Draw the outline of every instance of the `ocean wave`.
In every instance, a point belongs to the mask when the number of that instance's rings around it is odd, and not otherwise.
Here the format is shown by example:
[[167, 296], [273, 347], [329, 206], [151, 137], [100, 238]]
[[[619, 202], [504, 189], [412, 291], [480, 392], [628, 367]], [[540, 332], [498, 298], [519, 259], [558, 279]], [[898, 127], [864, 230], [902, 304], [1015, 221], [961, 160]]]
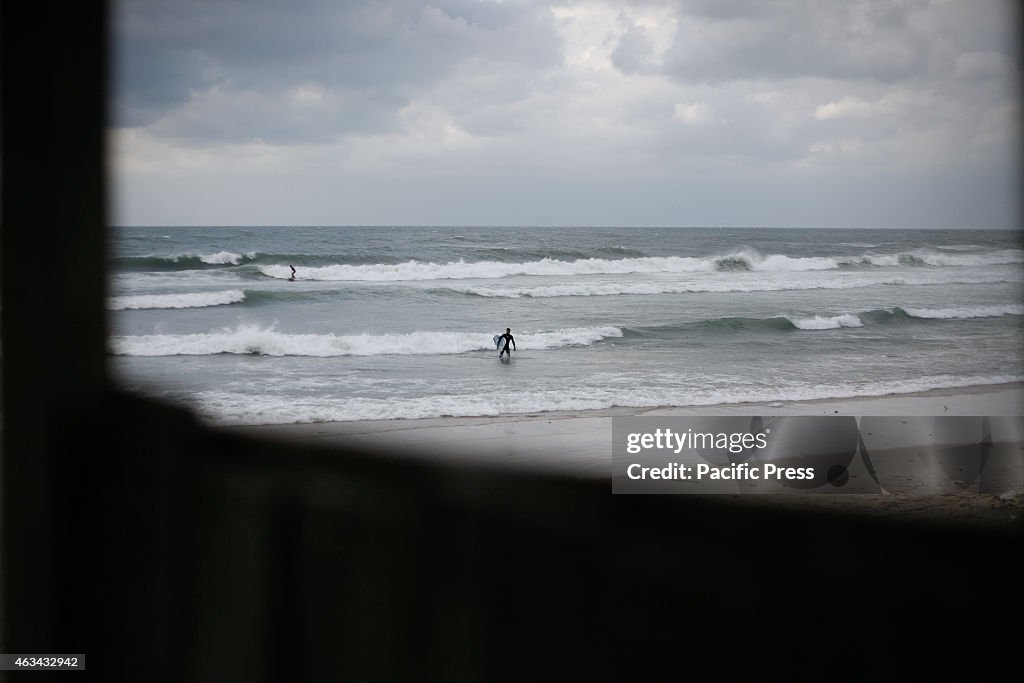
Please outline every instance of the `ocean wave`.
[[[704, 259], [677, 257], [652, 257], [636, 259], [587, 259], [568, 261], [547, 258], [523, 263], [492, 261], [467, 262], [463, 260], [441, 264], [413, 260], [398, 264], [334, 265], [303, 269], [300, 278], [307, 280], [379, 282], [463, 279], [490, 279], [521, 275], [564, 276], [586, 274], [615, 274], [712, 271], [714, 264]], [[257, 267], [266, 276], [279, 279], [288, 279], [292, 274], [287, 266], [268, 265]]]
[[836, 329], [846, 327], [862, 327], [863, 323], [857, 315], [851, 314], [843, 314], [831, 316], [814, 316], [810, 318], [788, 318], [796, 328], [803, 330], [815, 330]]
[[[493, 335], [461, 332], [423, 331], [410, 333], [372, 335], [297, 334], [280, 332], [276, 327], [241, 326], [208, 333], [177, 335], [146, 335], [113, 337], [110, 341], [112, 354], [131, 356], [160, 356], [228, 354], [323, 357], [397, 355], [437, 355], [458, 354], [482, 350], [494, 350]], [[523, 333], [517, 341], [517, 350], [546, 350], [572, 346], [587, 346], [606, 338], [622, 337], [621, 328], [607, 326], [590, 328], [571, 328]]]
[[252, 260], [255, 256], [251, 254], [246, 256], [225, 251], [221, 251], [212, 254], [196, 256], [201, 262], [212, 265], [237, 265], [245, 259]]
[[[706, 273], [718, 271], [739, 270], [788, 272], [834, 269], [840, 267], [835, 259], [814, 257], [800, 258], [777, 254], [763, 255], [752, 249], [743, 249], [720, 256], [704, 257], [689, 257], [677, 256], [604, 259], [598, 258], [567, 260], [548, 258], [525, 262], [483, 261], [469, 262], [462, 260], [445, 263], [425, 262], [414, 260], [396, 264], [349, 265], [338, 264], [302, 269], [301, 278], [311, 280], [346, 281], [370, 281], [374, 282], [463, 279], [492, 279], [513, 276], [557, 276], [672, 273]], [[291, 278], [291, 270], [286, 265], [259, 265], [258, 269], [266, 276], [279, 279]]]
[[132, 270], [150, 271], [179, 270], [192, 270], [228, 266], [236, 266], [251, 263], [257, 259], [257, 254], [253, 252], [242, 254], [226, 251], [219, 251], [206, 254], [189, 253], [166, 255], [124, 256], [118, 257], [113, 260], [114, 265], [121, 268]]
[[920, 267], [983, 267], [1024, 263], [1024, 249], [1008, 249], [979, 253], [968, 253], [926, 248], [894, 253], [865, 253], [858, 256], [797, 256], [774, 253], [764, 254], [752, 247], [737, 248], [721, 254], [702, 256], [649, 256], [624, 247], [604, 247], [590, 252], [598, 255], [588, 258], [583, 250], [511, 250], [498, 247], [481, 252], [486, 257], [472, 262], [464, 259], [446, 262], [423, 261], [415, 259], [398, 262], [380, 261], [380, 255], [364, 253], [310, 255], [245, 253], [221, 251], [202, 254], [190, 253], [168, 255], [124, 256], [113, 259], [116, 266], [128, 270], [189, 270], [252, 265], [264, 276], [277, 279], [290, 279], [289, 263], [301, 269], [300, 278], [307, 280], [376, 282], [461, 279], [491, 279], [515, 276], [557, 276], [672, 273], [681, 274], [744, 271], [781, 273], [836, 270], [842, 268], [873, 266], [910, 269]]
[[952, 244], [950, 245], [940, 245], [933, 247], [937, 249], [952, 251], [975, 251], [982, 250], [986, 247], [976, 244]]
[[[484, 416], [603, 409], [619, 407], [637, 408], [703, 406], [729, 404], [752, 404], [897, 395], [940, 389], [954, 389], [974, 386], [1007, 384], [1024, 380], [1021, 375], [971, 376], [938, 375], [911, 380], [815, 385], [776, 386], [771, 388], [716, 387], [712, 378], [699, 382], [697, 390], [682, 395], [677, 386], [663, 386], [637, 381], [628, 389], [619, 384], [600, 386], [588, 384], [585, 392], [574, 388], [559, 392], [544, 391], [489, 392], [467, 394], [380, 398], [356, 397], [320, 397], [314, 401], [299, 401], [273, 394], [255, 396], [250, 393], [215, 391], [190, 393], [186, 398], [208, 422], [224, 425], [286, 424], [366, 420], [409, 419], [454, 416]], [[751, 413], [756, 415], [758, 406], [752, 406]]]
[[687, 338], [695, 334], [705, 333], [716, 334], [737, 334], [750, 331], [789, 333], [802, 330], [807, 331], [839, 329], [846, 327], [862, 327], [864, 324], [858, 315], [850, 313], [833, 315], [810, 315], [782, 314], [765, 318], [732, 316], [701, 320], [671, 325], [645, 327], [625, 328], [624, 335], [627, 339], [635, 338], [644, 339], [662, 339]]
[[245, 291], [236, 289], [226, 291], [152, 295], [128, 295], [109, 297], [107, 306], [108, 310], [169, 309], [196, 308], [224, 305], [242, 302], [245, 298]]
[[927, 249], [891, 254], [866, 254], [859, 257], [846, 258], [839, 261], [844, 264], [857, 264], [892, 267], [899, 266], [963, 267], [979, 267], [1005, 265], [1024, 263], [1024, 250], [1016, 249], [1008, 249], [976, 254], [956, 253], [945, 253]]
[[933, 319], [966, 319], [992, 317], [998, 317], [1006, 315], [1024, 315], [1024, 304], [1006, 304], [1002, 305], [985, 305], [955, 308], [941, 308], [937, 309], [925, 308], [902, 308], [907, 315], [918, 318]]
[[767, 317], [724, 316], [669, 325], [624, 328], [625, 339], [659, 339], [663, 340], [683, 338], [702, 333], [719, 334], [726, 333], [730, 334], [754, 331], [788, 333], [799, 331], [835, 330], [845, 328], [860, 328], [869, 325], [885, 325], [911, 322], [917, 319], [922, 325], [926, 319], [945, 320], [978, 318], [1005, 315], [1024, 315], [1024, 305], [1010, 304], [1009, 305], [983, 306], [959, 309], [922, 309], [894, 307], [853, 312], [812, 314], [808, 313], [785, 313]]
[[763, 279], [693, 280], [686, 282], [658, 281], [628, 282], [582, 282], [529, 286], [480, 285], [476, 286], [449, 286], [448, 290], [467, 295], [494, 298], [538, 298], [668, 294], [791, 291], [822, 289], [855, 289], [879, 286], [977, 284], [1017, 283], [1023, 280], [1021, 273], [980, 273], [951, 277], [946, 274], [934, 271], [898, 275], [887, 274], [876, 276], [860, 274], [801, 280], [791, 278]]
[[794, 272], [824, 270], [832, 270], [840, 267], [839, 261], [830, 257], [792, 257], [780, 254], [772, 254], [765, 256], [753, 249], [741, 249], [719, 258], [714, 259], [715, 270], [725, 271], [736, 270], [767, 271]]

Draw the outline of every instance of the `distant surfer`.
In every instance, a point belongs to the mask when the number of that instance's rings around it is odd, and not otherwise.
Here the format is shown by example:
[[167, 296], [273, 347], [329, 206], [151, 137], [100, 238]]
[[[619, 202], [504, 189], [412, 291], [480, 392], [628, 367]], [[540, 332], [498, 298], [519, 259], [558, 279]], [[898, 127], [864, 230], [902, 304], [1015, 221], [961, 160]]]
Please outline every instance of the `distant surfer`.
[[509, 347], [510, 343], [512, 350], [516, 350], [515, 342], [513, 337], [510, 333], [510, 328], [506, 328], [506, 332], [502, 335], [498, 339], [504, 341], [504, 345], [499, 354], [499, 359], [507, 352], [510, 360], [511, 356], [511, 351]]
[[293, 265], [288, 265], [291, 269], [291, 277], [288, 279], [291, 281], [295, 281], [296, 271], [296, 270]]

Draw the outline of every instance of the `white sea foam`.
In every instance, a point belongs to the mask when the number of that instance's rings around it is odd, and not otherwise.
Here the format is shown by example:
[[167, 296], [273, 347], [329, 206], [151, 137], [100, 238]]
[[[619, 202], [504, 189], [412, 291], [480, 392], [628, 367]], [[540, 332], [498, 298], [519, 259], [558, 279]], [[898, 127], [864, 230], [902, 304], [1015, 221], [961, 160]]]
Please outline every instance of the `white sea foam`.
[[912, 252], [912, 255], [916, 256], [929, 265], [938, 266], [982, 266], [1015, 264], [1024, 263], [1024, 250], [1016, 249], [1009, 249], [980, 254], [956, 254], [934, 253], [924, 251]]
[[216, 253], [207, 255], [200, 255], [199, 258], [204, 263], [215, 265], [222, 265], [227, 264], [238, 265], [244, 257], [241, 255], [225, 251], [221, 251]]
[[255, 258], [255, 252], [251, 252], [245, 255], [223, 250], [222, 251], [205, 254], [191, 252], [187, 253], [179, 253], [168, 256], [152, 256], [149, 258], [161, 258], [174, 263], [178, 263], [185, 260], [196, 259], [203, 263], [211, 265], [238, 265], [245, 258]]
[[[574, 261], [550, 259], [521, 263], [509, 263], [490, 261], [470, 262], [460, 261], [441, 264], [429, 262], [410, 261], [398, 264], [336, 265], [300, 269], [299, 277], [305, 279], [335, 281], [357, 281], [378, 282], [457, 279], [486, 279], [522, 275], [547, 275], [562, 276], [584, 274], [609, 274], [710, 271], [714, 269], [713, 263], [705, 259], [678, 257], [658, 257], [611, 260], [603, 259], [589, 259]], [[287, 279], [292, 276], [288, 266], [271, 265], [258, 267], [261, 272], [270, 277]]]
[[111, 310], [164, 309], [197, 308], [237, 303], [245, 300], [245, 294], [243, 290], [236, 289], [226, 291], [149, 295], [130, 295], [116, 296], [109, 298], [107, 308]]
[[1017, 249], [1001, 250], [978, 254], [956, 253], [946, 253], [929, 249], [916, 249], [911, 251], [893, 254], [866, 254], [859, 258], [843, 259], [844, 263], [862, 263], [885, 267], [924, 265], [938, 267], [981, 267], [1024, 263], [1024, 251]]
[[757, 271], [804, 271], [829, 270], [838, 268], [840, 264], [836, 259], [828, 257], [809, 257], [797, 258], [781, 255], [769, 255], [762, 258], [758, 253], [754, 252], [744, 254], [750, 265], [750, 269]]
[[782, 402], [895, 395], [938, 389], [952, 389], [972, 386], [1005, 384], [1024, 380], [1021, 375], [975, 376], [938, 375], [911, 380], [855, 383], [826, 386], [796, 385], [770, 388], [715, 387], [713, 382], [702, 381], [698, 389], [682, 395], [678, 388], [633, 381], [628, 389], [619, 384], [600, 386], [588, 385], [587, 390], [460, 393], [455, 395], [436, 395], [413, 397], [369, 398], [321, 396], [305, 400], [274, 394], [255, 395], [240, 392], [208, 391], [188, 396], [208, 422], [227, 425], [282, 424], [339, 421], [406, 419], [451, 416], [492, 416], [509, 414], [604, 409], [615, 407], [701, 406], [727, 404]]
[[[461, 279], [490, 279], [514, 276], [553, 276], [674, 273], [706, 273], [724, 269], [789, 272], [834, 269], [840, 267], [836, 259], [817, 257], [799, 258], [776, 254], [764, 256], [752, 249], [742, 249], [719, 256], [705, 257], [652, 257], [613, 259], [600, 259], [596, 258], [567, 261], [547, 258], [535, 261], [516, 263], [490, 261], [468, 262], [463, 260], [445, 263], [422, 262], [414, 260], [396, 264], [338, 265], [303, 268], [299, 276], [304, 279], [336, 281], [367, 281], [374, 282]], [[285, 265], [263, 265], [258, 267], [263, 274], [273, 278], [286, 279], [291, 278], [291, 270]]]
[[788, 319], [799, 329], [804, 330], [813, 330], [836, 329], [843, 327], [862, 327], [863, 323], [857, 315], [851, 314], [843, 314], [829, 317], [821, 316], [815, 316], [811, 318]]
[[[272, 327], [242, 325], [236, 328], [200, 334], [119, 336], [111, 339], [112, 352], [118, 355], [138, 356], [212, 355], [217, 354], [252, 354], [272, 356], [296, 356], [319, 357], [397, 355], [435, 355], [456, 354], [494, 348], [491, 335], [465, 332], [424, 331], [403, 334], [370, 334], [348, 335], [283, 333]], [[602, 339], [622, 336], [622, 329], [615, 327], [573, 328], [523, 333], [515, 342], [518, 350], [541, 350], [592, 344]]]
[[1016, 283], [1022, 281], [1022, 274], [1018, 272], [963, 274], [953, 278], [938, 271], [908, 272], [897, 277], [890, 274], [878, 276], [859, 274], [835, 274], [827, 276], [809, 273], [802, 278], [747, 274], [726, 280], [705, 278], [685, 281], [656, 280], [636, 282], [595, 282], [587, 281], [549, 285], [517, 286], [484, 285], [470, 286], [448, 286], [451, 291], [486, 297], [513, 298], [531, 297], [542, 298], [577, 296], [653, 295], [661, 294], [750, 292], [825, 289], [854, 289], [878, 286]]
[[885, 255], [869, 254], [861, 257], [848, 259], [848, 263], [860, 263], [878, 266], [894, 267], [900, 265], [900, 255], [896, 254]]
[[907, 314], [913, 317], [933, 319], [965, 319], [989, 317], [997, 317], [1005, 315], [1024, 315], [1024, 305], [1018, 304], [1006, 304], [1002, 305], [986, 305], [956, 308], [942, 308], [938, 309], [920, 308], [903, 308]]
[[[467, 262], [463, 260], [441, 263], [412, 260], [397, 264], [335, 265], [302, 268], [299, 277], [308, 280], [381, 282], [463, 279], [493, 279], [514, 276], [559, 276], [672, 273], [712, 273], [717, 271], [796, 272], [835, 270], [844, 265], [862, 264], [891, 267], [920, 265], [939, 266], [988, 266], [1024, 263], [1024, 251], [1016, 249], [1003, 250], [982, 254], [947, 253], [924, 249], [894, 254], [866, 254], [856, 257], [794, 257], [781, 254], [763, 255], [755, 249], [743, 248], [716, 256], [700, 257], [651, 257], [612, 259], [591, 258], [569, 261], [547, 258], [534, 261], [513, 263], [494, 261]], [[288, 265], [261, 265], [257, 268], [266, 276], [278, 279], [289, 279], [292, 274]], [[206, 262], [238, 263], [239, 255], [223, 252], [201, 258]]]
[[935, 246], [936, 249], [952, 251], [976, 251], [984, 248], [983, 246], [975, 244], [954, 244], [952, 245], [947, 245]]

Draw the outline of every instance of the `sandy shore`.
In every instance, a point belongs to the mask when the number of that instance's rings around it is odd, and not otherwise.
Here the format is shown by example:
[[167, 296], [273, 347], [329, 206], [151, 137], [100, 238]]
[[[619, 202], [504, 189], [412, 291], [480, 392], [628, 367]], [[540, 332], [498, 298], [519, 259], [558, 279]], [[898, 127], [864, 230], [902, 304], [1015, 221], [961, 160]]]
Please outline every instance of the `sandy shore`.
[[[612, 418], [618, 416], [755, 416], [828, 415], [924, 417], [935, 416], [986, 416], [1000, 418], [1024, 416], [1024, 382], [884, 396], [790, 402], [750, 403], [692, 407], [630, 408], [485, 417], [460, 417], [232, 427], [223, 429], [248, 435], [328, 446], [356, 445], [380, 450], [383, 458], [394, 453], [448, 461], [538, 470], [611, 481]], [[923, 487], [911, 493], [828, 495], [795, 492], [782, 495], [727, 495], [739, 505], [770, 505], [795, 506], [821, 513], [836, 512], [954, 524], [1020, 527], [1024, 521], [1024, 480], [997, 492], [963, 491]], [[1012, 420], [1013, 429], [1020, 435], [1020, 420]], [[1020, 453], [1021, 444], [1010, 448]]]

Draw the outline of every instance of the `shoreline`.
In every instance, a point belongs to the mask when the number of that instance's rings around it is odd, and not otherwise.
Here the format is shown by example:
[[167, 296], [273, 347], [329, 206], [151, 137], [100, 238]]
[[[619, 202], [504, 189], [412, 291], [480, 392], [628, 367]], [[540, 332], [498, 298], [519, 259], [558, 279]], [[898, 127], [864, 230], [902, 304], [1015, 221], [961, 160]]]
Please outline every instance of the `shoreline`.
[[[782, 401], [761, 401], [679, 406], [648, 406], [644, 407], [616, 406], [604, 408], [466, 416], [449, 415], [413, 418], [385, 418], [295, 423], [276, 423], [241, 425], [221, 425], [213, 428], [229, 430], [300, 429], [321, 427], [329, 425], [357, 425], [370, 431], [390, 431], [385, 425], [395, 425], [395, 429], [404, 429], [411, 425], [433, 426], [442, 422], [452, 424], [486, 421], [516, 421], [520, 420], [631, 416], [701, 416], [724, 415], [774, 416], [797, 415], [912, 416], [1024, 416], [1024, 381], [1001, 384], [943, 388], [907, 393]], [[361, 429], [345, 430], [346, 432], [359, 433]]]
[[217, 429], [244, 434], [343, 445], [378, 446], [389, 450], [408, 449], [448, 457], [461, 457], [512, 464], [523, 458], [527, 465], [550, 466], [553, 460], [584, 476], [594, 476], [592, 465], [600, 464], [606, 475], [610, 460], [611, 418], [622, 416], [769, 416], [826, 415], [883, 416], [1024, 416], [1024, 382], [1018, 382], [889, 395], [787, 402], [743, 403], [696, 406], [635, 408], [627, 407], [486, 416], [458, 416], [280, 424], [222, 426]]
[[[381, 457], [415, 457], [455, 464], [548, 472], [555, 475], [608, 482], [610, 497], [612, 472], [612, 418], [622, 416], [810, 416], [825, 415], [914, 417], [957, 416], [1019, 417], [1024, 414], [1024, 382], [1001, 385], [987, 385], [882, 396], [813, 400], [785, 403], [753, 403], [682, 407], [620, 408], [482, 417], [453, 417], [217, 427], [222, 430], [246, 436], [279, 439], [329, 447], [359, 447], [379, 453]], [[751, 506], [752, 511], [763, 505], [790, 507], [815, 513], [858, 514], [932, 523], [990, 526], [1021, 525], [1024, 504], [1024, 480], [995, 494], [966, 490], [953, 493], [925, 487], [914, 493], [897, 493], [837, 495], [792, 492], [781, 495], [718, 494], [714, 496], [730, 504]]]

